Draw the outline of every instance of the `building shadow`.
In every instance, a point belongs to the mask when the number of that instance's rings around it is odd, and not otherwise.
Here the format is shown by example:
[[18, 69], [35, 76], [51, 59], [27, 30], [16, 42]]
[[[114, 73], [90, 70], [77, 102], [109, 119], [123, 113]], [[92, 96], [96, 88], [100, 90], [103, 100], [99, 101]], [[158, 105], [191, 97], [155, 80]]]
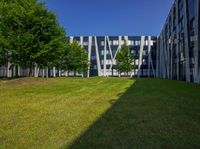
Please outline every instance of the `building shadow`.
[[141, 118], [137, 116], [137, 109], [135, 109], [136, 103], [134, 99], [135, 93], [139, 92], [138, 91], [137, 86], [137, 82], [136, 82], [126, 90], [126, 92], [121, 95], [119, 93], [119, 99], [117, 100], [110, 99], [109, 103], [113, 106], [105, 112], [99, 119], [78, 138], [69, 146], [64, 147], [70, 149], [114, 149], [131, 148], [136, 147], [134, 140], [136, 141], [137, 139], [138, 133], [137, 129], [140, 129], [136, 126], [144, 122]]

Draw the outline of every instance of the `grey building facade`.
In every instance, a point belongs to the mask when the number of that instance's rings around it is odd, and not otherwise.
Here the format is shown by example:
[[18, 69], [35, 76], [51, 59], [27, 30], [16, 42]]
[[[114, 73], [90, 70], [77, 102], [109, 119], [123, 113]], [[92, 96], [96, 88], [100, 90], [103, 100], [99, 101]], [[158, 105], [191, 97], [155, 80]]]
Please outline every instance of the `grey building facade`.
[[155, 36], [80, 36], [76, 37], [70, 36], [72, 37], [69, 37], [70, 42], [76, 41], [87, 51], [88, 55], [88, 59], [90, 62], [90, 69], [89, 67], [87, 76], [118, 76], [119, 74], [117, 70], [115, 69], [116, 63], [116, 56], [122, 46], [125, 44], [129, 46], [130, 52], [134, 57], [133, 65], [135, 65], [135, 69], [131, 72], [130, 73], [131, 76], [138, 76], [151, 77], [156, 76], [156, 59], [157, 41], [157, 37]]
[[162, 30], [160, 35], [158, 38], [157, 62], [157, 77], [160, 77], [168, 79], [181, 80], [189, 82], [200, 83], [200, 34], [199, 36], [200, 28], [200, 21], [199, 16], [200, 12], [199, 8], [200, 4], [199, 0], [175, 0], [170, 11]]

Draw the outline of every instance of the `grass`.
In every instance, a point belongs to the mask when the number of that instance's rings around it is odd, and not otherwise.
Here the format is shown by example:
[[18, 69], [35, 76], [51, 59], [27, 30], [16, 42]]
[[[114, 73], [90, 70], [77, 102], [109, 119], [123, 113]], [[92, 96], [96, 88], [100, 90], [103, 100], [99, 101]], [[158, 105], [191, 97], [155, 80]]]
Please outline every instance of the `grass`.
[[200, 148], [200, 85], [193, 84], [189, 84], [182, 82], [157, 79], [135, 79], [137, 80], [122, 78], [92, 78], [88, 79], [84, 78], [52, 78], [48, 79], [36, 78], [20, 78], [22, 79], [4, 80], [0, 80], [0, 148], [46, 148], [81, 149], [104, 148], [108, 149], [137, 148], [162, 148], [166, 149], [187, 148]]

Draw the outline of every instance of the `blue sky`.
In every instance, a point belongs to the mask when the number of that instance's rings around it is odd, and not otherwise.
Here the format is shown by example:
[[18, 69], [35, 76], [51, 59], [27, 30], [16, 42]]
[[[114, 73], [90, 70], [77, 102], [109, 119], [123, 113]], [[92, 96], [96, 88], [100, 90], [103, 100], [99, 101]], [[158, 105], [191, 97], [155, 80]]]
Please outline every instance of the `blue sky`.
[[84, 36], [91, 35], [158, 35], [160, 32], [165, 21], [171, 6], [174, 0], [48, 0], [46, 3], [47, 8], [55, 12], [61, 25], [65, 28], [67, 35], [71, 35], [75, 36], [84, 35]]

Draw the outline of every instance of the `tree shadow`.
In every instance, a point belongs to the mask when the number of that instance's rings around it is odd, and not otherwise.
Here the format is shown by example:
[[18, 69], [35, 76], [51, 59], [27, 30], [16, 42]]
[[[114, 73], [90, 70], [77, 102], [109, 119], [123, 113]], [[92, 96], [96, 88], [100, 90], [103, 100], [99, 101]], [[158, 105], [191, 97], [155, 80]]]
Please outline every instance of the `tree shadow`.
[[133, 99], [134, 95], [134, 91], [137, 85], [136, 81], [132, 86], [128, 88], [124, 94], [119, 94], [119, 99], [117, 100], [113, 100], [112, 98], [109, 102], [113, 106], [109, 109], [87, 130], [69, 146], [65, 147], [71, 149], [95, 149], [102, 148], [106, 149], [131, 148], [135, 145], [134, 140], [138, 139], [136, 134], [137, 130], [136, 125], [137, 125], [136, 121], [140, 123], [143, 123], [143, 121], [139, 119], [139, 121], [137, 115], [135, 115], [134, 108], [135, 102]]

